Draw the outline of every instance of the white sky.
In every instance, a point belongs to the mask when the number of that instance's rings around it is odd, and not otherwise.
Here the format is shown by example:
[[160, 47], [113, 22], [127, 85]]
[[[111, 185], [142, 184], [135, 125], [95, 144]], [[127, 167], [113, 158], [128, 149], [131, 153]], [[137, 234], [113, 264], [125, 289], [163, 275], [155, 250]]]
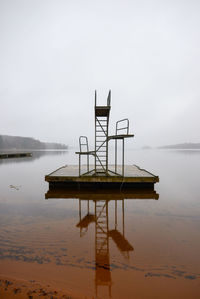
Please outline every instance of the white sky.
[[112, 89], [110, 134], [114, 129], [114, 125], [117, 120], [125, 117], [129, 117], [131, 130], [135, 135], [135, 139], [128, 142], [130, 148], [149, 144], [153, 146], [185, 142], [200, 142], [200, 4], [200, 0], [135, 0], [103, 0], [99, 1], [77, 0], [0, 0], [0, 134], [34, 137], [43, 141], [60, 142], [76, 146], [79, 135], [88, 135], [90, 142], [93, 143], [94, 131], [94, 90], [97, 89], [99, 104], [105, 105], [108, 91]]

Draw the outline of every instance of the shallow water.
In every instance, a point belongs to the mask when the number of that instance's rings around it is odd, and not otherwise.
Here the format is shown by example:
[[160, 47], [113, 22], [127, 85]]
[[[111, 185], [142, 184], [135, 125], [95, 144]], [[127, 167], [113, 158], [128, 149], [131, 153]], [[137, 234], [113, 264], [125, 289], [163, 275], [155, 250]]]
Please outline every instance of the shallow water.
[[[200, 226], [200, 151], [128, 150], [126, 160], [127, 164], [135, 164], [159, 176], [161, 181], [154, 187], [159, 196], [159, 200], [151, 199], [151, 193], [148, 199], [122, 199], [115, 200], [115, 194], [103, 195], [97, 198], [97, 194], [91, 194], [87, 196], [79, 194], [72, 198], [61, 198], [67, 196], [62, 194], [57, 198], [44, 199], [48, 189], [48, 185], [44, 180], [45, 175], [66, 164], [77, 164], [77, 158], [73, 152], [35, 152], [32, 158], [0, 160], [0, 274], [21, 279], [32, 279], [56, 285], [60, 288], [76, 290], [80, 293], [89, 297], [114, 298], [200, 298], [200, 240], [199, 236]], [[97, 215], [98, 221], [94, 222]]]

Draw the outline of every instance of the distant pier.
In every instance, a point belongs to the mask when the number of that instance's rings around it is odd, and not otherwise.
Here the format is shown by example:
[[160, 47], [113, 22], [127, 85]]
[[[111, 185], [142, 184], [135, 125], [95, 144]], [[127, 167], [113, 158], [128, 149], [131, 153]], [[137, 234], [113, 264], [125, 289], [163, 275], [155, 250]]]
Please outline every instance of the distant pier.
[[16, 158], [18, 158], [31, 157], [32, 155], [32, 153], [26, 153], [28, 152], [24, 153], [20, 153], [16, 152], [18, 153], [0, 153], [0, 159]]

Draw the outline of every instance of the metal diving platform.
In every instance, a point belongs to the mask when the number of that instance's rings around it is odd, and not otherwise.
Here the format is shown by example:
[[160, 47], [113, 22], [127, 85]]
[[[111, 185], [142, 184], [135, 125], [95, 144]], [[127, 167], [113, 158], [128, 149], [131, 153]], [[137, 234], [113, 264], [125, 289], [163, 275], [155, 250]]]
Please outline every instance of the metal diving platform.
[[[49, 188], [66, 187], [78, 187], [76, 188], [85, 187], [113, 187], [111, 188], [120, 187], [132, 187], [153, 189], [155, 183], [159, 181], [159, 177], [135, 165], [125, 165], [125, 159], [124, 155], [125, 151], [125, 140], [128, 138], [133, 138], [135, 135], [129, 132], [129, 120], [126, 118], [117, 121], [115, 127], [115, 134], [109, 135], [109, 125], [111, 105], [111, 92], [110, 90], [107, 99], [107, 104], [104, 106], [97, 106], [97, 93], [95, 90], [95, 103], [94, 107], [95, 121], [95, 132], [94, 149], [90, 151], [87, 136], [79, 136], [79, 151], [75, 152], [79, 156], [79, 161], [78, 165], [66, 165], [45, 176], [45, 180], [49, 183]], [[114, 141], [114, 152], [112, 156], [114, 157], [114, 165], [109, 165], [109, 145], [110, 141]], [[86, 164], [82, 164], [82, 158], [86, 156]], [[119, 152], [121, 155], [121, 163], [119, 163]], [[121, 143], [121, 148], [119, 151], [119, 146]], [[90, 163], [91, 157], [93, 161]]]

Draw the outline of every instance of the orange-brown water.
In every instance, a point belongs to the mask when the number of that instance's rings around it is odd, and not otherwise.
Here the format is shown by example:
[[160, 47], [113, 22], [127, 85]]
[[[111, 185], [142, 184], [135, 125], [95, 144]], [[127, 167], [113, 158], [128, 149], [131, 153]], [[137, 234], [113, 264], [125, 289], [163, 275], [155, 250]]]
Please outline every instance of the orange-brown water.
[[74, 163], [71, 153], [44, 155], [37, 159], [5, 161], [0, 164], [0, 263], [0, 276], [15, 280], [21, 280], [47, 286], [52, 290], [60, 290], [56, 298], [62, 298], [63, 294], [70, 294], [76, 297], [99, 298], [162, 298], [200, 298], [200, 261], [199, 257], [200, 247], [199, 231], [200, 227], [200, 210], [198, 176], [200, 169], [200, 153], [138, 151], [129, 151], [128, 163], [133, 162], [160, 176], [160, 182], [156, 187], [160, 199], [128, 199], [116, 201], [114, 195], [110, 194], [109, 202], [102, 198], [97, 201], [95, 193], [91, 201], [80, 198], [65, 198], [61, 199], [51, 198], [45, 201], [45, 194], [49, 187], [44, 181], [44, 175], [60, 166], [70, 162]]

